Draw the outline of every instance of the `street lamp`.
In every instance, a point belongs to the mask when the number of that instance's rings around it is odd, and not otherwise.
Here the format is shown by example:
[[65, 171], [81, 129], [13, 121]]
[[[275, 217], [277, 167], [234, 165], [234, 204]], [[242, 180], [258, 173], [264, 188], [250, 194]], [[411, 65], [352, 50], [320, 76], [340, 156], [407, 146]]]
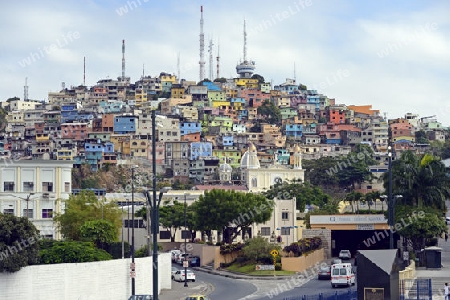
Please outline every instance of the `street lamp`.
[[132, 280], [131, 278], [132, 291], [132, 295], [135, 295], [135, 256], [134, 227], [135, 227], [134, 220], [135, 211], [134, 210], [134, 171], [138, 166], [135, 165], [131, 167], [132, 198], [132, 229], [131, 250], [131, 260], [132, 258], [131, 265], [131, 274]]
[[187, 205], [186, 200], [188, 193], [184, 193], [184, 253], [185, 251], [183, 266], [184, 264], [184, 276], [185, 278], [184, 283], [184, 287], [188, 287], [187, 280], [187, 254], [186, 235], [187, 235], [186, 228], [187, 228], [186, 223], [186, 217]]
[[[30, 193], [25, 197], [27, 198], [20, 197], [15, 195], [9, 194], [7, 195], [10, 196], [15, 197], [26, 201], [26, 215], [28, 220], [29, 218], [29, 201], [31, 200], [30, 197], [36, 193], [32, 192]], [[31, 217], [32, 219], [33, 217], [33, 213]]]

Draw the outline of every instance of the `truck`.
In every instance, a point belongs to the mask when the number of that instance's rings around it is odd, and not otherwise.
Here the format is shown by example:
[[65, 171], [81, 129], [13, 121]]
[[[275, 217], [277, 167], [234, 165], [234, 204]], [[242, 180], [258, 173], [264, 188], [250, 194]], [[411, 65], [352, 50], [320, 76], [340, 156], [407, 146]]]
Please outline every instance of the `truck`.
[[337, 264], [333, 264], [331, 267], [331, 286], [334, 288], [338, 286], [349, 286], [355, 285], [355, 281], [356, 279], [355, 275], [352, 270], [352, 266], [351, 263], [341, 263]]

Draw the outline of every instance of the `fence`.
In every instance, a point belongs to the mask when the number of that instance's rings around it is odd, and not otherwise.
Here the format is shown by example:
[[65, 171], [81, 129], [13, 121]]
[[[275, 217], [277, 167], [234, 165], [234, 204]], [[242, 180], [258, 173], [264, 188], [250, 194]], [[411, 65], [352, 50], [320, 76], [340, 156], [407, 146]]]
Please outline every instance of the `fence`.
[[400, 300], [415, 300], [419, 299], [432, 300], [432, 283], [431, 279], [405, 279], [400, 281]]
[[357, 290], [352, 290], [350, 289], [346, 292], [339, 292], [321, 293], [314, 295], [306, 295], [293, 297], [289, 297], [282, 299], [285, 300], [357, 300]]

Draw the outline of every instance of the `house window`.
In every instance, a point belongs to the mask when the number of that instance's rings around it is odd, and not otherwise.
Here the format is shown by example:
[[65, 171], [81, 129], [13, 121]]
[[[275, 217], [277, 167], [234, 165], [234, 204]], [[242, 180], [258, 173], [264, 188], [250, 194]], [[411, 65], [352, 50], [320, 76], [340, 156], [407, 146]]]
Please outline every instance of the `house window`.
[[289, 213], [287, 212], [282, 212], [282, 220], [289, 220]]
[[270, 236], [271, 232], [270, 234], [270, 227], [261, 227], [261, 236]]
[[23, 182], [23, 191], [26, 192], [30, 192], [34, 191], [34, 182]]
[[22, 216], [28, 218], [33, 218], [33, 209], [23, 209], [23, 213]]
[[64, 192], [69, 193], [70, 191], [70, 182], [65, 182], [64, 185]]
[[3, 212], [3, 214], [8, 215], [6, 214], [10, 215], [14, 215], [14, 209], [4, 209]]
[[5, 180], [4, 185], [4, 191], [8, 191], [13, 192], [14, 190], [14, 182], [6, 182]]
[[166, 240], [171, 238], [171, 236], [170, 231], [160, 231], [160, 239], [166, 239]]
[[52, 218], [53, 216], [53, 209], [42, 209], [42, 218], [44, 219], [48, 218]]
[[42, 191], [45, 192], [53, 192], [53, 183], [51, 182], [42, 182]]
[[281, 235], [290, 235], [290, 228], [288, 227], [282, 227], [281, 230]]

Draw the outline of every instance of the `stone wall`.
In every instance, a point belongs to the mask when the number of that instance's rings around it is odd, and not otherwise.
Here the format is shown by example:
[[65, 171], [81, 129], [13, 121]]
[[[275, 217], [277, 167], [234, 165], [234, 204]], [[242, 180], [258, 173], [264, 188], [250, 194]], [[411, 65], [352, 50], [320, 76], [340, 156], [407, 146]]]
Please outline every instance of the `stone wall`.
[[324, 250], [324, 256], [325, 259], [333, 257], [331, 255], [331, 230], [327, 229], [303, 229], [302, 236], [302, 238], [307, 238], [320, 237], [322, 241], [322, 246]]
[[[131, 287], [130, 268], [131, 258], [87, 263], [59, 264], [28, 266], [14, 273], [0, 273], [0, 299], [18, 299], [22, 300], [35, 299], [96, 300], [121, 300], [128, 299], [131, 294]], [[136, 274], [135, 282], [136, 294], [152, 294], [152, 257], [135, 258]], [[171, 289], [171, 258], [169, 253], [164, 253], [159, 255], [158, 267], [159, 289]]]
[[297, 257], [281, 257], [282, 270], [290, 271], [301, 272], [319, 263], [324, 260], [324, 250], [325, 249], [321, 248], [305, 256]]

